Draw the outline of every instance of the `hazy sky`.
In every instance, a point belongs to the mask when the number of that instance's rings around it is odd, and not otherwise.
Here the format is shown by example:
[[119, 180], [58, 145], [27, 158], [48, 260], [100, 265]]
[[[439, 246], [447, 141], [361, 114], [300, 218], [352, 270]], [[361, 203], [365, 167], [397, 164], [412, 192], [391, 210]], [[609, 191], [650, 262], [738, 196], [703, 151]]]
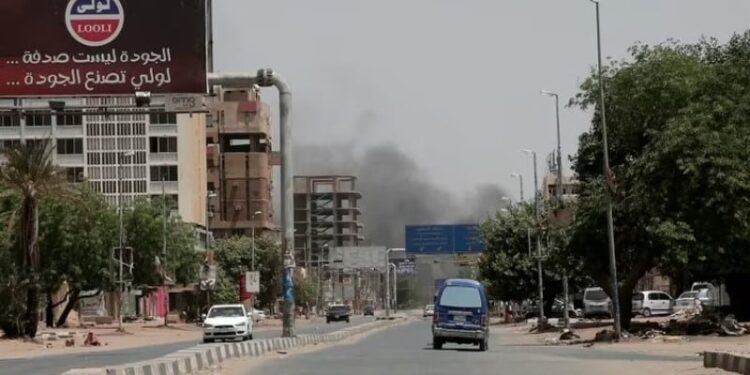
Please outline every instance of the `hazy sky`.
[[[453, 193], [465, 194], [481, 184], [496, 184], [517, 194], [517, 182], [509, 174], [517, 170], [526, 176], [526, 196], [531, 194], [532, 171], [530, 161], [518, 149], [531, 148], [539, 152], [541, 174], [544, 156], [555, 147], [554, 99], [539, 95], [540, 88], [559, 92], [562, 105], [577, 92], [578, 85], [596, 61], [594, 7], [588, 0], [485, 0], [312, 0], [214, 0], [216, 61], [216, 71], [253, 71], [260, 67], [272, 67], [290, 81], [295, 97], [295, 144], [337, 147], [345, 143], [357, 150], [380, 144], [394, 144], [420, 166], [435, 185]], [[625, 57], [626, 48], [637, 41], [653, 44], [672, 38], [691, 43], [704, 35], [726, 40], [732, 33], [744, 31], [750, 24], [750, 2], [743, 0], [602, 0], [602, 31], [604, 56]], [[578, 135], [589, 126], [590, 115], [578, 109], [561, 108], [563, 155], [574, 154]], [[274, 104], [275, 93], [270, 91], [264, 96]]]

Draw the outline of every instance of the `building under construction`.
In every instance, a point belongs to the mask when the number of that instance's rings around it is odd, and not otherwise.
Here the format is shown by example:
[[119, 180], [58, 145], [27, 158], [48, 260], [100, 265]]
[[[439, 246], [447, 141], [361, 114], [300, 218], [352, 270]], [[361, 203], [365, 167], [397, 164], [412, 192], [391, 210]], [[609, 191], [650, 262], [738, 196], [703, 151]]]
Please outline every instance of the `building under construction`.
[[295, 237], [294, 246], [298, 264], [309, 268], [316, 265], [318, 261], [326, 261], [325, 249], [333, 247], [350, 246], [359, 246], [363, 241], [363, 226], [360, 220], [361, 213], [358, 203], [362, 196], [356, 189], [356, 177], [350, 176], [324, 175], [326, 176], [295, 176], [294, 181], [294, 213]]
[[271, 149], [271, 127], [269, 106], [261, 101], [259, 89], [256, 87], [243, 90], [221, 90], [211, 103], [212, 110], [207, 120], [206, 143], [208, 206], [209, 226], [215, 237], [222, 238], [236, 235], [243, 236], [258, 235], [273, 229], [272, 221], [274, 212], [271, 202], [272, 178], [272, 167], [279, 164], [277, 155]]

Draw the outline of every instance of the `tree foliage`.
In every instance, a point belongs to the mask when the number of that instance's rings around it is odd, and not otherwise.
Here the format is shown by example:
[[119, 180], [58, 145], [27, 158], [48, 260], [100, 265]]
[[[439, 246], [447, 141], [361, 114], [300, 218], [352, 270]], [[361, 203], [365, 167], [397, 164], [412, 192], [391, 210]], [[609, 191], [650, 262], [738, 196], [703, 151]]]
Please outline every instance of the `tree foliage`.
[[[746, 155], [750, 139], [750, 128], [746, 124], [750, 109], [750, 68], [746, 65], [750, 52], [750, 34], [734, 35], [725, 46], [709, 39], [693, 44], [666, 43], [658, 46], [637, 45], [630, 49], [631, 59], [612, 63], [606, 70], [604, 79], [612, 181], [607, 185], [602, 173], [601, 124], [597, 81], [593, 75], [585, 81], [574, 103], [584, 109], [593, 107], [595, 111], [591, 129], [582, 135], [573, 168], [583, 183], [569, 248], [596, 282], [611, 293], [606, 251], [605, 210], [606, 187], [610, 186], [614, 206], [615, 240], [622, 311], [629, 312], [631, 291], [638, 279], [655, 266], [683, 277], [727, 281], [732, 301], [744, 299], [734, 286], [749, 279], [750, 254], [745, 250], [749, 244], [750, 170]], [[629, 321], [629, 314], [623, 314], [624, 327]]]
[[[219, 240], [212, 244], [220, 276], [215, 295], [230, 296], [229, 289], [235, 296], [233, 301], [224, 300], [226, 302], [236, 302], [239, 298], [238, 287], [241, 273], [252, 269], [252, 252], [253, 242], [250, 237], [234, 237]], [[280, 294], [281, 288], [281, 271], [283, 263], [281, 253], [280, 245], [268, 237], [255, 237], [255, 265], [260, 274], [261, 287], [257, 297], [257, 303], [264, 308], [271, 308]]]
[[[134, 256], [133, 285], [148, 285], [153, 286], [162, 284], [162, 273], [159, 266], [163, 261], [164, 235], [163, 222], [165, 210], [161, 199], [138, 200], [132, 208], [125, 211], [126, 246], [132, 247]], [[195, 249], [196, 238], [192, 226], [184, 221], [167, 207], [166, 260], [168, 277], [177, 283], [184, 284], [196, 282], [198, 278], [200, 261]]]

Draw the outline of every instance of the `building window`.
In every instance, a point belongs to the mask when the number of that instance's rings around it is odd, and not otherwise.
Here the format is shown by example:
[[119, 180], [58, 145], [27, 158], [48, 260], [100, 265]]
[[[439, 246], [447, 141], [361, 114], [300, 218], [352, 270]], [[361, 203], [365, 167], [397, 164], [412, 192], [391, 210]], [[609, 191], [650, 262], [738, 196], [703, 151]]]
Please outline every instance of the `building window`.
[[150, 137], [150, 153], [177, 153], [177, 141], [176, 137]]
[[67, 168], [65, 169], [66, 175], [67, 180], [72, 183], [74, 183], [83, 182], [84, 178], [84, 171], [83, 167], [73, 167], [71, 168]]
[[22, 142], [19, 140], [2, 140], [4, 141], [0, 141], [0, 149], [9, 148], [13, 148], [18, 146]]
[[153, 112], [149, 114], [150, 120], [151, 125], [163, 124], [177, 124], [177, 117], [176, 113], [169, 113], [161, 111], [156, 111], [158, 112]]
[[209, 193], [215, 193], [215, 184], [212, 182], [208, 182], [207, 189]]
[[153, 182], [165, 181], [178, 181], [178, 170], [177, 166], [152, 166], [150, 170], [151, 174], [150, 180]]
[[3, 114], [1, 115], [0, 116], [0, 127], [16, 127], [20, 126], [20, 116], [13, 114]]
[[79, 138], [80, 139], [57, 139], [57, 154], [60, 155], [83, 154], [83, 140]]
[[26, 126], [51, 126], [52, 122], [52, 118], [51, 114], [37, 113], [30, 113], [25, 115]]
[[56, 116], [57, 120], [57, 126], [79, 126], [83, 124], [83, 118], [82, 114], [78, 113], [67, 113], [65, 114], [59, 114]]

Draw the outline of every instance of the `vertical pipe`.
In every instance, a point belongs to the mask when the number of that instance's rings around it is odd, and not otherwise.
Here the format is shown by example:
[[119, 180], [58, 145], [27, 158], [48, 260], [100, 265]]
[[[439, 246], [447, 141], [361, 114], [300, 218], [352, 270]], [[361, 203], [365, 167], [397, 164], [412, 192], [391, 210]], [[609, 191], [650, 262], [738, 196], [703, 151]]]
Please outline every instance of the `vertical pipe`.
[[206, 0], [206, 24], [207, 46], [207, 72], [213, 72], [214, 68], [214, 54], [213, 52], [214, 48], [213, 33], [213, 13], [212, 0]]
[[287, 84], [276, 75], [269, 71], [265, 71], [264, 75], [269, 76], [274, 86], [278, 89], [280, 98], [280, 136], [281, 158], [281, 189], [282, 193], [281, 202], [281, 219], [283, 235], [282, 243], [284, 254], [284, 294], [283, 337], [295, 337], [294, 320], [295, 303], [293, 290], [294, 286], [292, 277], [294, 272], [293, 239], [294, 235], [293, 220], [293, 163], [291, 118], [292, 102], [292, 94]]
[[539, 200], [540, 198], [538, 182], [537, 161], [537, 157], [536, 152], [532, 152], [534, 168], [534, 198], [535, 216], [537, 220], [537, 260], [538, 282], [539, 306], [539, 317], [540, 325], [544, 318], [543, 293], [543, 278], [542, 253], [540, 235], [540, 225], [539, 227], [540, 217]]
[[598, 77], [600, 100], [600, 112], [602, 128], [603, 168], [604, 177], [607, 184], [605, 196], [607, 207], [607, 224], [608, 244], [609, 260], [612, 288], [613, 313], [615, 333], [615, 339], [619, 341], [621, 334], [618, 281], [617, 274], [613, 224], [613, 209], [611, 191], [611, 185], [606, 118], [604, 86], [602, 68], [602, 55], [600, 25], [600, 20], [599, 1], [591, 1], [595, 3], [596, 15], [597, 43], [598, 69]]
[[389, 263], [389, 254], [392, 249], [386, 249], [385, 254], [385, 278], [384, 276], [385, 282], [385, 300], [386, 318], [390, 318], [390, 281], [389, 268], [390, 270]]
[[[559, 97], [556, 93], [555, 97], [556, 115], [557, 141], [557, 182], [556, 186], [557, 204], [557, 208], [562, 208], [562, 199], [564, 182], [563, 179], [563, 167], [562, 163], [561, 140], [560, 113], [559, 115]], [[568, 278], [567, 273], [563, 270], [563, 291], [564, 295], [563, 300], [564, 305], [563, 316], [564, 327], [569, 328], [568, 297]]]

